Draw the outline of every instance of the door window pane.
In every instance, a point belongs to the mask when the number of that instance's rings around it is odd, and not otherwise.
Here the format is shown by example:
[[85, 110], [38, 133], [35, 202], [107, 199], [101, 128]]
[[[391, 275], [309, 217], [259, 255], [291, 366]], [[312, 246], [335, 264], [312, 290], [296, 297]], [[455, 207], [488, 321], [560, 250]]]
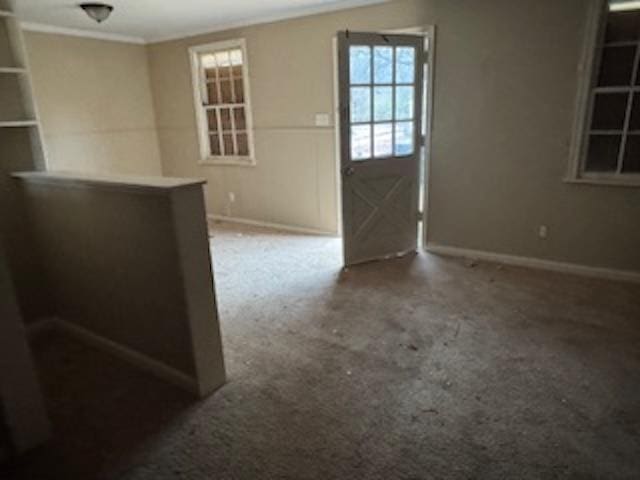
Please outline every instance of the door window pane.
[[414, 150], [414, 140], [413, 142], [414, 133], [413, 122], [399, 122], [395, 124], [395, 155], [402, 156], [411, 155]]
[[623, 130], [627, 105], [628, 93], [614, 93], [612, 94], [597, 94], [595, 97], [591, 130]]
[[414, 83], [415, 67], [415, 47], [396, 47], [396, 83], [409, 84]]
[[386, 123], [382, 124], [374, 124], [374, 157], [387, 157], [392, 156], [393, 149], [392, 146], [393, 139], [392, 138], [392, 123]]
[[413, 119], [414, 113], [414, 86], [399, 86], [396, 90], [396, 120], [408, 120]]
[[388, 121], [392, 120], [393, 106], [393, 87], [374, 87], [374, 121]]
[[393, 47], [374, 47], [374, 82], [378, 84], [390, 84], [394, 81], [392, 77], [393, 71]]
[[350, 62], [350, 84], [367, 84], [371, 83], [371, 48], [367, 46], [351, 46], [349, 50]]
[[352, 160], [361, 160], [371, 158], [371, 125], [353, 125], [351, 128], [351, 156]]
[[618, 135], [592, 135], [590, 137], [585, 169], [590, 172], [609, 172], [617, 170], [618, 156], [622, 136]]
[[351, 87], [350, 111], [351, 123], [367, 122], [371, 120], [371, 87]]

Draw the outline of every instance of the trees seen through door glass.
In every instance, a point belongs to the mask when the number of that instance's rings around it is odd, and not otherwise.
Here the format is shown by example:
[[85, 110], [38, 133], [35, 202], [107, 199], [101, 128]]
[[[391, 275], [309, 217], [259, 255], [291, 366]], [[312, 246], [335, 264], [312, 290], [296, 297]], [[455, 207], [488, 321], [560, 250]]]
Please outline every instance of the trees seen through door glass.
[[349, 52], [350, 90], [350, 124], [351, 160], [358, 161], [373, 158], [387, 158], [395, 156], [406, 156], [414, 154], [415, 94], [416, 47], [368, 46], [350, 46]]

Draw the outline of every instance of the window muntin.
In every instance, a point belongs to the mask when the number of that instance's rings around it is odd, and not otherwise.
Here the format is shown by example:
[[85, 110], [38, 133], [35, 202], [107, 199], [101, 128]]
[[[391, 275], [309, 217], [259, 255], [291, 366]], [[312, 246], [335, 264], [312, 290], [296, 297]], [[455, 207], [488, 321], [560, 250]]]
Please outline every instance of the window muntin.
[[584, 140], [581, 174], [585, 176], [592, 174], [613, 179], [633, 178], [640, 175], [640, 164], [638, 160], [640, 136], [640, 10], [608, 11], [602, 24], [595, 56], [594, 70], [589, 102], [590, 107], [585, 142]]
[[245, 46], [243, 40], [238, 40], [199, 47], [192, 49], [192, 58], [194, 73], [194, 86], [196, 86], [196, 107], [198, 111], [198, 127], [200, 131], [201, 154], [203, 163], [244, 164], [253, 164], [253, 146], [251, 124], [251, 115], [248, 91], [248, 72]]
[[349, 47], [350, 109], [350, 130], [351, 160], [356, 161], [404, 156], [415, 154], [414, 135], [416, 109], [414, 104], [415, 88], [416, 48], [409, 46], [380, 46], [354, 45]]

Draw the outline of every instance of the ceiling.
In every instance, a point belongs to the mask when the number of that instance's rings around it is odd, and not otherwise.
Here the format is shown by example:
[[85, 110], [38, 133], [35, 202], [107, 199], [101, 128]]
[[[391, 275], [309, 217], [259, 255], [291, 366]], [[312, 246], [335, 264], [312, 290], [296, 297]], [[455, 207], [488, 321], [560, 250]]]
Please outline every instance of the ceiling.
[[380, 3], [386, 0], [104, 0], [116, 8], [109, 19], [101, 25], [92, 20], [76, 5], [83, 0], [16, 0], [16, 10], [21, 21], [36, 29], [45, 26], [88, 31], [103, 36], [120, 36], [124, 39], [152, 42], [245, 25], [375, 3]]

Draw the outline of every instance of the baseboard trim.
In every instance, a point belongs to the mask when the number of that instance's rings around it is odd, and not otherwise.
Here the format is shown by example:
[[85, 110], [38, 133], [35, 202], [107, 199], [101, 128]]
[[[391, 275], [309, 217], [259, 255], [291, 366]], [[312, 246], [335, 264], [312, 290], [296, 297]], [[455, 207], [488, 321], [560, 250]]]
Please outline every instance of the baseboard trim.
[[440, 245], [432, 243], [427, 243], [426, 250], [431, 253], [447, 256], [459, 257], [494, 262], [509, 265], [525, 267], [559, 272], [610, 280], [624, 281], [636, 283], [640, 283], [640, 272], [628, 271], [587, 266], [571, 263], [548, 260], [505, 254]]
[[34, 333], [29, 327], [29, 335], [37, 334], [45, 329], [54, 329], [69, 335], [84, 343], [99, 349], [120, 359], [139, 369], [155, 376], [185, 390], [200, 396], [200, 391], [197, 381], [184, 373], [157, 360], [151, 358], [128, 347], [124, 346], [63, 319], [59, 318], [50, 318], [38, 322], [38, 327]]
[[336, 237], [339, 235], [335, 232], [332, 232], [309, 228], [276, 223], [265, 222], [237, 217], [227, 216], [215, 214], [208, 214], [207, 218], [213, 221], [220, 221], [261, 227], [284, 231], [314, 235], [329, 236]]

